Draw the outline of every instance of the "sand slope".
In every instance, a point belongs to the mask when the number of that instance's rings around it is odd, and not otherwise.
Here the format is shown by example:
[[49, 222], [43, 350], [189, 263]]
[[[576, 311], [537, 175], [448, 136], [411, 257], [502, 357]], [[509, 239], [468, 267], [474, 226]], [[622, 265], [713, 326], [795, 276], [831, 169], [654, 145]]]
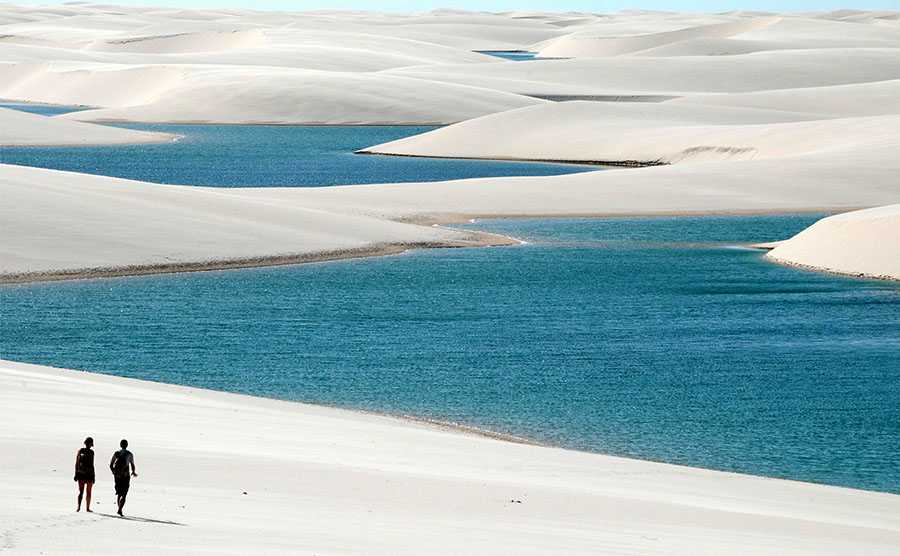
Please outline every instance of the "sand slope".
[[497, 89], [523, 94], [667, 94], [680, 95], [698, 92], [736, 93], [778, 89], [818, 87], [887, 80], [900, 78], [900, 57], [896, 48], [837, 48], [830, 49], [771, 51], [732, 56], [628, 57], [589, 58], [540, 60], [526, 63], [446, 65], [442, 64], [386, 70], [388, 73]]
[[697, 104], [727, 106], [810, 113], [822, 117], [840, 117], [900, 114], [900, 79], [855, 84], [808, 88], [774, 90], [746, 93], [724, 94], [695, 94], [672, 100], [670, 104]]
[[[122, 271], [124, 267], [151, 266], [172, 271], [189, 262], [197, 268], [239, 266], [248, 259], [258, 264], [308, 260], [316, 257], [335, 258], [352, 254], [375, 254], [407, 246], [437, 246], [471, 242], [469, 234], [304, 208], [296, 204], [274, 203], [265, 199], [255, 200], [235, 195], [228, 189], [168, 186], [66, 172], [0, 164], [0, 190], [5, 201], [0, 209], [5, 238], [0, 248], [0, 273], [8, 280], [22, 274], [34, 277], [87, 270]], [[152, 207], [152, 219], [146, 216]]]
[[477, 48], [515, 47], [561, 33], [556, 29], [537, 22], [521, 21], [494, 14], [440, 13], [413, 15], [323, 12], [299, 14], [231, 10], [205, 11], [77, 5], [60, 12], [38, 8], [0, 7], [0, 52], [0, 99], [94, 106], [112, 110], [76, 116], [81, 119], [240, 123], [393, 124], [449, 123], [499, 111], [530, 105], [540, 101], [501, 91], [374, 73], [391, 68], [439, 64], [497, 65], [503, 61], [471, 51]]
[[455, 47], [419, 39], [372, 33], [373, 29], [354, 30], [353, 26], [334, 28], [326, 22], [321, 27], [248, 27], [244, 24], [220, 25], [171, 25], [167, 22], [158, 26], [150, 26], [116, 37], [103, 36], [85, 44], [79, 41], [62, 42], [47, 38], [13, 35], [0, 39], [0, 54], [9, 62], [34, 63], [46, 60], [118, 64], [181, 64], [252, 65], [340, 71], [374, 71], [398, 67], [435, 63], [497, 63], [497, 59]]
[[777, 245], [767, 256], [775, 261], [838, 273], [900, 280], [900, 204], [886, 206], [836, 215], [821, 220], [792, 238]]
[[[121, 552], [125, 537], [129, 553], [175, 554], [209, 552], [220, 554], [277, 553], [489, 554], [602, 553], [706, 554], [727, 553], [840, 554], [844, 553], [893, 554], [900, 545], [899, 496], [707, 471], [505, 442], [378, 416], [7, 362], [0, 365], [0, 420], [17, 424], [0, 435], [0, 471], [10, 480], [0, 510], [0, 539], [12, 553], [88, 554]], [[120, 436], [129, 438], [140, 476], [131, 483], [126, 522], [113, 517], [112, 482], [103, 467]], [[95, 437], [98, 475], [93, 515], [74, 513], [73, 454], [86, 434]]]
[[[893, 143], [864, 149], [844, 149], [794, 156], [787, 165], [780, 159], [726, 161], [595, 172], [559, 176], [474, 179], [443, 182], [308, 188], [204, 188], [189, 186], [169, 186], [0, 164], [0, 192], [9, 201], [0, 214], [7, 234], [0, 250], [0, 274], [77, 271], [134, 265], [166, 266], [186, 263], [222, 267], [222, 261], [258, 257], [310, 256], [348, 249], [376, 250], [381, 244], [452, 244], [473, 239], [433, 228], [397, 224], [390, 220], [452, 222], [473, 217], [707, 213], [825, 209], [848, 209], [892, 203], [897, 199], [897, 145]], [[141, 217], [152, 208], [153, 220]]]
[[[384, 243], [446, 241], [388, 220], [453, 221], [471, 216], [725, 212], [858, 208], [896, 202], [900, 124], [900, 27], [897, 13], [859, 10], [798, 14], [735, 12], [714, 14], [626, 11], [615, 14], [476, 13], [447, 10], [418, 14], [355, 12], [296, 13], [68, 5], [63, 7], [3, 7], [0, 11], [0, 98], [88, 105], [97, 108], [46, 120], [21, 115], [17, 141], [42, 141], [54, 126], [86, 121], [366, 124], [461, 123], [427, 134], [370, 148], [374, 152], [416, 155], [671, 163], [671, 167], [538, 178], [512, 178], [360, 187], [215, 191], [143, 184], [0, 167], [0, 185], [29, 210], [10, 212], [3, 268], [5, 273], [196, 262], [366, 248]], [[472, 49], [530, 48], [577, 58], [511, 62], [474, 53]], [[125, 228], [148, 211], [159, 211], [165, 226]], [[71, 204], [60, 200], [62, 182], [85, 189]], [[196, 243], [182, 246], [176, 229], [198, 230]], [[553, 103], [538, 97], [566, 98], [566, 94], [602, 102]], [[100, 128], [87, 128], [80, 140], [103, 143]], [[256, 236], [247, 239], [238, 231], [249, 220]], [[265, 224], [272, 218], [291, 231], [285, 235]]]
[[808, 121], [811, 116], [761, 110], [719, 109], [703, 108], [690, 104], [649, 104], [631, 103], [620, 107], [610, 103], [582, 102], [564, 102], [547, 104], [478, 118], [415, 136], [368, 148], [363, 152], [424, 156], [581, 161], [636, 161], [660, 163], [674, 163], [719, 160], [777, 158], [842, 149], [864, 150], [875, 146], [889, 144], [900, 146], [900, 116], [832, 119]]
[[[796, 14], [718, 14], [699, 25], [687, 26], [692, 21], [683, 20], [684, 28], [646, 33], [632, 33], [637, 29], [625, 30], [627, 34], [618, 35], [622, 30], [601, 23], [588, 24], [570, 34], [542, 42], [534, 46], [542, 57], [600, 57], [626, 55], [653, 56], [690, 56], [731, 55], [770, 50], [875, 47], [900, 48], [900, 30], [869, 25], [847, 25], [845, 20], [840, 22]], [[674, 13], [669, 19], [674, 24], [684, 17]]]
[[63, 117], [83, 121], [201, 122], [229, 123], [326, 124], [433, 124], [450, 123], [504, 110], [537, 104], [543, 101], [500, 91], [373, 73], [344, 73], [248, 67], [224, 67], [219, 69], [198, 71], [152, 101], [136, 106], [91, 110], [68, 114]]
[[[519, 95], [581, 95], [613, 97], [732, 93], [842, 86], [900, 79], [900, 31], [895, 12], [853, 11], [852, 15], [751, 13], [693, 14], [630, 11], [614, 14], [477, 13], [440, 10], [419, 15], [361, 12], [270, 12], [72, 5], [64, 9], [5, 6], [0, 10], [0, 98], [91, 105], [115, 111], [81, 115], [85, 118], [244, 123], [449, 123], [535, 103]], [[536, 49], [546, 56], [577, 56], [573, 59], [515, 63], [475, 53], [478, 49]]]
[[897, 164], [884, 164], [896, 150], [894, 146], [860, 151], [841, 151], [793, 157], [789, 165], [778, 159], [722, 161], [633, 169], [618, 169], [559, 176], [474, 179], [422, 184], [305, 188], [301, 191], [267, 188], [263, 190], [241, 189], [238, 194], [282, 199], [293, 198], [305, 206], [330, 207], [380, 217], [450, 221], [474, 217], [711, 213], [792, 211], [822, 209], [842, 210], [893, 203], [899, 194], [893, 177], [898, 171]]
[[147, 132], [68, 121], [10, 109], [0, 108], [0, 146], [70, 145], [144, 143], [155, 142], [166, 142], [174, 140], [176, 136], [170, 134]]
[[155, 100], [166, 91], [170, 90], [184, 79], [185, 73], [182, 68], [167, 66], [114, 66], [94, 64], [84, 66], [59, 63], [24, 64], [0, 63], [0, 72], [5, 78], [0, 83], [0, 98], [57, 104], [92, 106], [125, 106], [145, 104]]
[[276, 123], [283, 124], [323, 123], [334, 124], [394, 124], [449, 123], [490, 113], [540, 103], [544, 101], [505, 92], [376, 73], [337, 72], [251, 66], [122, 66], [106, 64], [87, 69], [71, 64], [53, 65], [18, 64], [5, 67], [11, 79], [0, 85], [0, 97], [63, 104], [106, 106], [111, 108], [81, 111], [63, 117], [85, 121], [121, 120], [159, 122]]
[[597, 37], [575, 34], [544, 42], [538, 52], [541, 57], [598, 57], [611, 56], [647, 50], [679, 42], [702, 38], [730, 37], [775, 24], [781, 21], [781, 17], [762, 17], [745, 19], [732, 22], [714, 24], [646, 35], [640, 35], [620, 37]]

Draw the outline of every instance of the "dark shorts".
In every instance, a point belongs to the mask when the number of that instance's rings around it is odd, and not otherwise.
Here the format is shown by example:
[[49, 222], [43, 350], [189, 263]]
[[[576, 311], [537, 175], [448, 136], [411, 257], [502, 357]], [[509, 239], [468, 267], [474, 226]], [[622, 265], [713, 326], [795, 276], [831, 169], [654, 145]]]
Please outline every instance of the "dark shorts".
[[115, 477], [115, 492], [117, 496], [126, 496], [130, 487], [130, 476], [125, 476], [123, 477]]

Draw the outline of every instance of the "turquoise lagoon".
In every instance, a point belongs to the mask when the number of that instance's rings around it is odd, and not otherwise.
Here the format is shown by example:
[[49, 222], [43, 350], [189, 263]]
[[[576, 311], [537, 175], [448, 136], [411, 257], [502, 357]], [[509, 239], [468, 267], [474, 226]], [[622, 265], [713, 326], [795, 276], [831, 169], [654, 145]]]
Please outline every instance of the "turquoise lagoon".
[[784, 216], [488, 221], [473, 227], [528, 239], [522, 247], [417, 251], [399, 256], [273, 268], [0, 287], [3, 358], [265, 396], [445, 420], [514, 434], [552, 445], [682, 464], [900, 493], [897, 438], [900, 433], [900, 286], [893, 283], [843, 278], [774, 265], [739, 244], [787, 237], [814, 221], [818, 216]]
[[[3, 358], [236, 392], [451, 421], [517, 435], [557, 446], [696, 466], [900, 493], [900, 284], [845, 278], [774, 265], [743, 244], [787, 238], [823, 215], [484, 221], [469, 226], [528, 240], [520, 247], [418, 251], [399, 256], [283, 267], [0, 287], [0, 354]], [[430, 129], [397, 127], [133, 126], [185, 134], [180, 143], [126, 147], [0, 149], [0, 161], [173, 183], [204, 185], [306, 185], [403, 181], [584, 171], [580, 166], [359, 156], [353, 150]], [[31, 110], [63, 111], [32, 105]]]
[[433, 126], [315, 126], [118, 124], [122, 127], [183, 135], [177, 142], [135, 145], [55, 147], [0, 147], [0, 163], [14, 164], [118, 177], [159, 183], [210, 186], [305, 186], [434, 181], [482, 177], [554, 175], [597, 170], [596, 166], [507, 161], [471, 160], [364, 155], [353, 154], [355, 150], [437, 129]]

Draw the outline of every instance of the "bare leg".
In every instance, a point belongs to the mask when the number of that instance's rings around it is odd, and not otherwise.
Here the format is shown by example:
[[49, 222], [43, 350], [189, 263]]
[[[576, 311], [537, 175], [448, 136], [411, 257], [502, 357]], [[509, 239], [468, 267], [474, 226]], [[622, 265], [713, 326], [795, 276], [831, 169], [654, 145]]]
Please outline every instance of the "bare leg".
[[126, 496], [122, 495], [124, 496], [117, 496], [118, 514], [119, 516], [123, 516], [123, 508], [126, 500]]
[[78, 481], [79, 493], [77, 499], [77, 507], [76, 511], [80, 513], [83, 495], [85, 487], [85, 482], [80, 480]]
[[93, 483], [88, 482], [86, 485], [86, 512], [93, 512], [90, 508], [91, 503], [92, 491]]

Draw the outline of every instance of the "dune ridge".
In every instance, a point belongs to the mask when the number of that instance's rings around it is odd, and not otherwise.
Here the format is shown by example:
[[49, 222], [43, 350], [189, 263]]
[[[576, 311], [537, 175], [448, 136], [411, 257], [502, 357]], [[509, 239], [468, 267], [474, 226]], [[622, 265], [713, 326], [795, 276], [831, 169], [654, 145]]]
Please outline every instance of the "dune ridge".
[[577, 34], [569, 35], [548, 41], [541, 46], [538, 52], [541, 57], [596, 57], [613, 56], [647, 50], [674, 43], [699, 38], [716, 38], [729, 37], [757, 29], [764, 28], [779, 22], [783, 19], [777, 16], [750, 18], [732, 22], [719, 23], [652, 34], [620, 37], [595, 37]]

